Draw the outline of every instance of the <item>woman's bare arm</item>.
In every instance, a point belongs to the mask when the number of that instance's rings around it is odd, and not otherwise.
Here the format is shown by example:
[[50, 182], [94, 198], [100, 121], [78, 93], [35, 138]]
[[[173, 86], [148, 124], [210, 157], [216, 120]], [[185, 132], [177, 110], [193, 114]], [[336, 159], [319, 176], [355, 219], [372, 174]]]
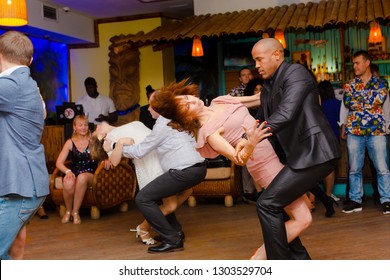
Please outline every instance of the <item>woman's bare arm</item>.
[[260, 93], [255, 95], [249, 96], [247, 96], [233, 97], [239, 100], [243, 105], [249, 108], [254, 107], [260, 106]]
[[228, 142], [224, 139], [222, 135], [224, 131], [223, 127], [222, 127], [212, 134], [208, 136], [207, 141], [212, 148], [218, 153], [226, 157], [236, 164], [239, 165], [245, 165], [251, 156], [254, 149], [258, 142], [267, 137], [271, 135], [268, 131], [268, 129], [263, 129], [264, 123], [258, 127], [256, 122], [253, 127], [249, 128], [243, 127], [244, 131], [248, 134], [248, 139], [245, 143], [244, 147], [237, 153], [235, 148]]

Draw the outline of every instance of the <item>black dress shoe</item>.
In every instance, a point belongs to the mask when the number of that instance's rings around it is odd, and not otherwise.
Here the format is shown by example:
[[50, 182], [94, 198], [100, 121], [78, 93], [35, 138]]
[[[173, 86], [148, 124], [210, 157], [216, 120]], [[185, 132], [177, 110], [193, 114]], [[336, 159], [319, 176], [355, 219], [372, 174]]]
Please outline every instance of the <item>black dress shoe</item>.
[[182, 251], [184, 248], [182, 239], [179, 239], [177, 242], [173, 243], [169, 243], [163, 242], [159, 245], [154, 247], [149, 247], [148, 249], [148, 253], [164, 253], [178, 251]]
[[[164, 240], [164, 238], [160, 235], [156, 235], [158, 236], [153, 237], [154, 240], [158, 242], [163, 242]], [[184, 243], [185, 240], [185, 235], [183, 231], [179, 231], [178, 233], [180, 238]]]

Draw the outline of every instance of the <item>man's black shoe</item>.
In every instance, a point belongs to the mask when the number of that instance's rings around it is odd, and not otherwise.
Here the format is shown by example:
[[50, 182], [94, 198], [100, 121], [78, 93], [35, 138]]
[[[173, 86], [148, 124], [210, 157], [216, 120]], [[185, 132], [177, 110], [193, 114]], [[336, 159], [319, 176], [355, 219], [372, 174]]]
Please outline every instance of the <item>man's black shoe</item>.
[[[160, 235], [156, 235], [158, 236], [153, 237], [154, 240], [158, 242], [163, 242], [164, 238]], [[184, 243], [185, 240], [185, 235], [183, 231], [179, 231], [178, 233], [180, 238]]]
[[173, 243], [169, 243], [163, 242], [159, 245], [154, 247], [149, 247], [148, 249], [148, 253], [165, 253], [169, 252], [180, 251], [184, 250], [183, 241], [184, 240], [180, 239], [177, 242]]

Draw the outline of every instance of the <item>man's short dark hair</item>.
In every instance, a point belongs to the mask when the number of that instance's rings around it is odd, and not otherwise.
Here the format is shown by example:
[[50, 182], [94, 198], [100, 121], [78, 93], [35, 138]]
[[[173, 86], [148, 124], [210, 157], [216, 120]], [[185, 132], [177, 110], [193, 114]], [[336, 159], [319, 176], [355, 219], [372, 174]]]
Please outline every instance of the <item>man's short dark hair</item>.
[[247, 67], [243, 67], [239, 69], [238, 76], [240, 77], [241, 76], [241, 72], [244, 70], [249, 70], [250, 71], [252, 70]]
[[379, 74], [379, 66], [376, 64], [370, 64], [370, 70], [372, 74], [376, 73]]
[[364, 56], [362, 57], [366, 60], [369, 60], [371, 62], [372, 60], [370, 55], [367, 51], [363, 50], [359, 50], [361, 51], [358, 51], [353, 54], [353, 58], [355, 58], [359, 56]]
[[154, 89], [153, 89], [151, 85], [149, 85], [144, 89], [146, 89], [146, 93], [147, 95], [152, 93], [156, 90]]
[[95, 79], [91, 77], [89, 77], [85, 79], [84, 85], [87, 86], [97, 86], [97, 83]]

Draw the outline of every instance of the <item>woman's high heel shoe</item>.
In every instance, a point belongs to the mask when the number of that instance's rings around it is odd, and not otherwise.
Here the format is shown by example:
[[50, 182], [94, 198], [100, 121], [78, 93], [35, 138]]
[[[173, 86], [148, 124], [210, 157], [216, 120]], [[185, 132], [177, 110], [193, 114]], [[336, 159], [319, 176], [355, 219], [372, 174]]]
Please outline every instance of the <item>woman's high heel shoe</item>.
[[82, 222], [78, 212], [73, 212], [72, 214], [73, 220], [73, 224], [81, 224]]
[[136, 238], [138, 238], [140, 237], [143, 243], [147, 245], [154, 245], [156, 242], [152, 237], [148, 238], [145, 237], [149, 235], [149, 232], [147, 231], [142, 230], [139, 225], [135, 228], [137, 229], [130, 229], [131, 232], [136, 232]]
[[63, 217], [62, 218], [61, 223], [65, 224], [68, 223], [69, 223], [71, 217], [71, 213], [70, 211], [66, 211]]
[[43, 207], [44, 206], [40, 206], [37, 212], [37, 213], [41, 220], [42, 219], [48, 219], [48, 216], [45, 211]]
[[325, 217], [329, 217], [328, 218], [333, 216], [335, 212], [333, 205], [334, 204], [336, 204], [336, 206], [339, 206], [336, 200], [334, 199], [330, 196], [328, 196], [326, 204], [324, 205], [326, 209], [325, 216]]

